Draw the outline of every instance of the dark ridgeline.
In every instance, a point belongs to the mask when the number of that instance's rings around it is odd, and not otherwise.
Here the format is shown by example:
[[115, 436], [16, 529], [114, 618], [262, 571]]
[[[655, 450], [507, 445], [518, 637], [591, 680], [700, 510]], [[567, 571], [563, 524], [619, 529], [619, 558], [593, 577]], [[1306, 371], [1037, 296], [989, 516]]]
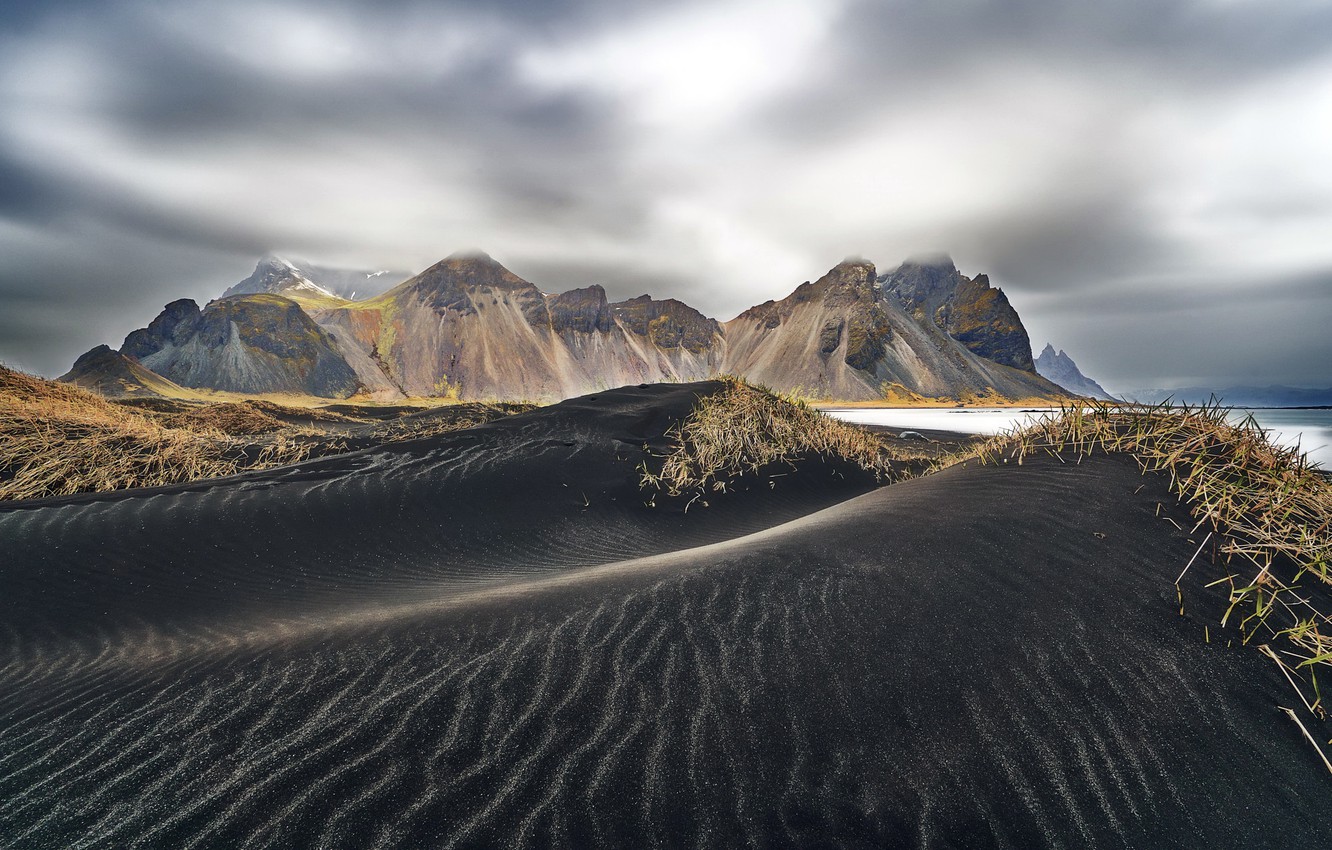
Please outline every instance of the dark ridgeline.
[[[612, 304], [599, 284], [550, 296], [482, 253], [455, 254], [379, 295], [352, 301], [334, 291], [328, 271], [319, 275], [276, 258], [264, 258], [251, 276], [202, 309], [189, 299], [173, 302], [146, 328], [129, 334], [120, 352], [181, 386], [251, 392], [288, 392], [342, 398], [362, 390], [384, 398], [421, 396], [552, 401], [627, 383], [701, 380], [721, 374], [740, 374], [782, 391], [842, 400], [871, 400], [902, 393], [951, 398], [1058, 398], [1065, 392], [1034, 372], [1027, 332], [1001, 290], [990, 288], [986, 277], [965, 278], [948, 259], [906, 263], [880, 276], [868, 261], [848, 260], [780, 301], [768, 301], [723, 324], [678, 301], [641, 296]], [[100, 375], [84, 375], [86, 385], [97, 384]], [[101, 380], [115, 394], [117, 382]]]
[[[1293, 699], [1277, 668], [1251, 648], [1229, 648], [1216, 628], [1226, 591], [1204, 588], [1222, 569], [1199, 561], [1183, 586], [1189, 615], [1181, 618], [1172, 582], [1197, 545], [1157, 515], [1158, 504], [1188, 528], [1165, 483], [1122, 456], [960, 468], [881, 489], [851, 469], [814, 459], [691, 507], [639, 492], [635, 465], [667, 445], [665, 430], [715, 385], [633, 387], [597, 394], [467, 431], [219, 481], [0, 507], [0, 729], [0, 843], [15, 847], [546, 847], [551, 846], [1332, 847], [1332, 782], [1297, 728], [1273, 707]], [[1305, 719], [1318, 741], [1332, 737], [1332, 725]]]

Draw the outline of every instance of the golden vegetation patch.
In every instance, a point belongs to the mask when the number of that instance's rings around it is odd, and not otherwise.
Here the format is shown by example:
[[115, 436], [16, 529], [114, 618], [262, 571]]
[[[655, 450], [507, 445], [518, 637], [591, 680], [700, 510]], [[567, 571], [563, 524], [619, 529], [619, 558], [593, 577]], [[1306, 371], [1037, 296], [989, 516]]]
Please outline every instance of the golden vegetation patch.
[[214, 429], [228, 435], [238, 436], [270, 433], [281, 430], [285, 427], [281, 421], [252, 402], [214, 404], [171, 416], [163, 421], [167, 426], [192, 430], [203, 430]]
[[675, 496], [725, 490], [733, 480], [775, 464], [792, 464], [803, 458], [820, 455], [849, 461], [879, 477], [891, 477], [891, 456], [883, 442], [865, 429], [831, 418], [798, 399], [775, 394], [765, 388], [753, 386], [739, 378], [728, 376], [721, 378], [725, 385], [720, 392], [701, 398], [688, 417], [667, 432], [672, 447], [656, 472], [646, 463], [640, 467], [641, 485]]
[[248, 469], [271, 467], [302, 460], [311, 448], [278, 436], [247, 456], [246, 443], [204, 422], [187, 428], [171, 426], [152, 416], [106, 400], [80, 388], [49, 381], [0, 367], [0, 500], [28, 499], [168, 484], [229, 475]]
[[[1258, 644], [1276, 661], [1310, 712], [1321, 719], [1327, 717], [1316, 673], [1332, 663], [1332, 617], [1300, 588], [1305, 579], [1323, 585], [1332, 584], [1332, 483], [1295, 448], [1275, 445], [1251, 416], [1233, 423], [1229, 409], [1214, 405], [1172, 407], [1091, 403], [1046, 416], [1025, 429], [990, 440], [969, 454], [989, 462], [1021, 462], [1027, 456], [1043, 452], [1070, 463], [1097, 451], [1130, 453], [1143, 469], [1169, 476], [1171, 490], [1187, 504], [1196, 523], [1190, 533], [1206, 533], [1194, 560], [1210, 542], [1227, 575], [1213, 583], [1229, 591], [1228, 607], [1220, 625], [1236, 624], [1244, 642]], [[1194, 562], [1190, 560], [1176, 580], [1177, 588]], [[1266, 643], [1274, 639], [1283, 649], [1275, 653]], [[1312, 690], [1308, 698], [1296, 681]]]
[[32, 499], [189, 482], [300, 462], [310, 457], [337, 454], [368, 445], [434, 436], [470, 427], [534, 407], [526, 404], [465, 404], [436, 409], [430, 415], [408, 415], [414, 409], [404, 406], [402, 417], [384, 420], [370, 409], [364, 417], [335, 412], [290, 407], [261, 399], [193, 406], [190, 402], [119, 404], [78, 387], [31, 376], [0, 366], [0, 500]]

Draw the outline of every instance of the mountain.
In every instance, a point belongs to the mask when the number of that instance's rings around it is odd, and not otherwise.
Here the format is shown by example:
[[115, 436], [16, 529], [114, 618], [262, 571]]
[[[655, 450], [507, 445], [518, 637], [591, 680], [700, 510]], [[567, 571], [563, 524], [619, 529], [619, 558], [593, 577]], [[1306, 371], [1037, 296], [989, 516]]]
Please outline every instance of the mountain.
[[1156, 388], [1134, 390], [1127, 394], [1130, 399], [1141, 403], [1157, 404], [1168, 400], [1178, 404], [1200, 404], [1208, 402], [1214, 398], [1228, 406], [1241, 407], [1332, 407], [1332, 388], [1320, 389], [1271, 385], [1264, 387], [1253, 386]]
[[1048, 342], [1041, 354], [1035, 361], [1036, 371], [1045, 378], [1074, 394], [1106, 400], [1115, 400], [1099, 383], [1082, 374], [1073, 360], [1062, 349], [1057, 352]]
[[184, 387], [217, 389], [242, 393], [294, 393], [337, 398], [347, 397], [361, 388], [357, 375], [341, 354], [333, 337], [319, 327], [295, 301], [282, 296], [264, 293], [227, 296], [208, 303], [202, 310], [189, 298], [170, 303], [148, 327], [130, 333], [119, 351], [156, 373]]
[[182, 387], [146, 368], [135, 360], [105, 345], [99, 345], [79, 357], [68, 373], [59, 377], [59, 381], [76, 385], [111, 398], [175, 398], [184, 395], [185, 391]]
[[324, 287], [310, 270], [273, 256], [262, 259], [251, 276], [202, 309], [192, 300], [173, 301], [148, 327], [129, 334], [120, 352], [149, 369], [186, 387], [210, 387], [246, 393], [291, 392], [338, 398], [360, 391], [381, 398], [440, 396], [472, 400], [505, 399], [555, 400], [628, 384], [695, 381], [724, 373], [740, 374], [778, 390], [824, 399], [855, 401], [926, 397], [970, 401], [1058, 398], [1066, 393], [1034, 372], [1026, 330], [1005, 296], [982, 276], [965, 278], [948, 259], [906, 262], [881, 277], [868, 260], [849, 260], [783, 298], [753, 307], [724, 325], [679, 301], [641, 296], [613, 303], [597, 284], [551, 296], [482, 253], [461, 253], [449, 257], [375, 297], [353, 302]]
[[[1004, 397], [1010, 399], [1060, 396], [1062, 391], [1033, 372], [985, 358], [948, 332], [949, 320], [933, 321], [933, 317], [951, 312], [960, 283], [968, 284], [962, 303], [972, 305], [984, 302], [997, 317], [999, 301], [991, 296], [975, 296], [978, 287], [955, 273], [945, 275], [943, 267], [902, 267], [880, 279], [872, 262], [848, 259], [815, 282], [802, 284], [786, 298], [752, 307], [724, 326], [728, 348], [723, 371], [736, 373], [779, 390], [838, 400], [873, 400], [899, 394], [952, 398]], [[983, 332], [969, 321], [952, 327], [967, 327], [972, 346], [1008, 353], [1007, 361], [1023, 362], [1015, 353], [1013, 337], [1027, 338], [1013, 311], [1011, 318], [992, 319], [993, 329]], [[932, 275], [917, 288], [907, 286], [925, 276]], [[968, 307], [967, 315], [980, 316], [985, 311]], [[924, 321], [908, 313], [908, 308], [927, 317]]]
[[990, 287], [988, 277], [982, 274], [969, 279], [958, 271], [950, 258], [943, 256], [927, 259], [909, 260], [879, 278], [880, 285], [899, 300], [903, 309], [922, 325], [933, 324], [980, 357], [1027, 372], [1035, 372], [1029, 337], [1018, 315], [1001, 289]]
[[255, 270], [249, 277], [227, 289], [222, 296], [265, 293], [282, 295], [305, 305], [320, 306], [332, 306], [341, 301], [352, 301], [378, 295], [410, 276], [406, 273], [383, 270], [370, 272], [350, 269], [342, 269], [303, 263], [297, 264], [275, 255], [265, 255], [257, 264]]
[[315, 320], [341, 342], [343, 352], [365, 386], [372, 391], [396, 390], [408, 395], [455, 395], [466, 399], [511, 398], [554, 400], [625, 384], [699, 380], [719, 373], [723, 348], [719, 324], [677, 301], [655, 301], [647, 296], [610, 304], [602, 287], [594, 286], [549, 296], [484, 254], [455, 254], [374, 299], [311, 311]]

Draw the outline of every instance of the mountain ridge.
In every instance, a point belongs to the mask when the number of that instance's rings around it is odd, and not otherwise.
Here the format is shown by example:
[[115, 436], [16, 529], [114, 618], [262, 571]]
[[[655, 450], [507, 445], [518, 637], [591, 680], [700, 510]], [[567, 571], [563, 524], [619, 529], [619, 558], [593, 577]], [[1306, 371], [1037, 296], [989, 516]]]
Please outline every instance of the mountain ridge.
[[612, 303], [600, 284], [549, 295], [482, 252], [459, 252], [373, 297], [351, 302], [322, 287], [294, 264], [273, 256], [261, 259], [253, 274], [201, 309], [188, 298], [172, 302], [147, 327], [128, 334], [120, 352], [181, 385], [244, 392], [298, 392], [337, 399], [359, 393], [385, 399], [413, 396], [551, 401], [627, 384], [694, 381], [734, 373], [783, 391], [826, 400], [867, 401], [904, 396], [962, 400], [1056, 399], [1068, 394], [1034, 372], [1026, 330], [1001, 290], [991, 288], [984, 274], [968, 279], [945, 257], [929, 265], [907, 262], [882, 275], [868, 259], [848, 259], [779, 300], [768, 300], [724, 324], [675, 299], [643, 295]]

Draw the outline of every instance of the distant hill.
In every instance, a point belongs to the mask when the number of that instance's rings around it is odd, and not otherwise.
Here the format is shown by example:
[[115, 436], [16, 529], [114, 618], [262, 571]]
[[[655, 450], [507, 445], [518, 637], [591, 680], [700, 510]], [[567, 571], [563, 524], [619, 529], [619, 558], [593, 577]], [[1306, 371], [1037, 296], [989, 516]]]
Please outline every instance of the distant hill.
[[1082, 374], [1073, 360], [1062, 350], [1056, 352], [1053, 346], [1047, 343], [1040, 356], [1036, 358], [1034, 365], [1039, 374], [1074, 394], [1105, 400], [1115, 400], [1097, 381]]
[[176, 398], [186, 394], [182, 387], [143, 366], [135, 360], [105, 345], [99, 345], [79, 357], [68, 373], [59, 377], [59, 381], [79, 386], [110, 398]]
[[947, 258], [907, 262], [880, 276], [869, 260], [847, 260], [778, 301], [768, 301], [723, 324], [676, 300], [641, 296], [612, 303], [600, 285], [549, 295], [483, 253], [455, 254], [378, 295], [354, 301], [317, 269], [270, 256], [261, 259], [252, 275], [203, 308], [187, 299], [170, 303], [152, 323], [128, 335], [120, 352], [132, 361], [183, 386], [248, 393], [289, 392], [336, 398], [362, 392], [380, 397], [441, 396], [472, 400], [503, 399], [556, 400], [627, 384], [694, 381], [725, 373], [740, 374], [778, 390], [826, 400], [867, 401], [922, 397], [974, 402], [1061, 398], [1067, 393], [1035, 372], [1027, 332], [1007, 298], [982, 275], [967, 279]]
[[1139, 389], [1126, 394], [1129, 399], [1139, 402], [1157, 404], [1170, 399], [1177, 403], [1199, 404], [1207, 402], [1214, 397], [1226, 405], [1236, 407], [1323, 407], [1332, 406], [1332, 388], [1321, 389], [1272, 385], [1264, 387], [1244, 386], [1222, 387], [1193, 387]]

